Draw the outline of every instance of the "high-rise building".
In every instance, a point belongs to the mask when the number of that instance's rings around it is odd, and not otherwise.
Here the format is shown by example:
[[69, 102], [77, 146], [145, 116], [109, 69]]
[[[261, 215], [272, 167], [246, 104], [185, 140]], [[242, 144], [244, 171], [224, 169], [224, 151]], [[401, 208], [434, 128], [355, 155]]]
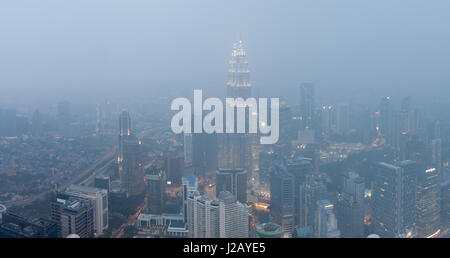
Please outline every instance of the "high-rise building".
[[314, 117], [315, 109], [315, 86], [313, 83], [305, 82], [306, 83], [301, 83], [299, 88], [300, 90], [300, 108], [299, 112], [301, 123], [301, 130], [309, 128], [313, 128]]
[[123, 160], [123, 146], [125, 139], [129, 136], [131, 136], [131, 120], [129, 112], [125, 110], [123, 110], [121, 114], [119, 116], [119, 123], [118, 150], [118, 154], [119, 172], [119, 174], [122, 167], [121, 168], [121, 163]]
[[218, 164], [218, 137], [221, 137], [214, 134], [200, 133], [195, 133], [190, 136], [192, 139], [192, 165], [194, 169], [196, 175], [200, 175], [203, 176], [207, 174], [214, 173], [217, 168]]
[[298, 160], [288, 160], [286, 167], [289, 173], [293, 175], [294, 179], [294, 210], [295, 224], [298, 225], [300, 224], [300, 209], [301, 211], [300, 202], [300, 185], [305, 182], [307, 176], [313, 172], [313, 166], [310, 161], [303, 159]]
[[137, 196], [143, 194], [145, 190], [144, 172], [141, 157], [141, 143], [134, 134], [126, 137], [123, 142], [123, 159], [121, 163], [123, 168], [121, 172], [121, 186], [123, 190], [127, 196]]
[[219, 198], [211, 200], [208, 196], [202, 195], [198, 192], [194, 192], [189, 195], [187, 201], [187, 223], [189, 232], [187, 237], [194, 238], [247, 238], [249, 235], [249, 218], [247, 206], [237, 201], [234, 195], [227, 191], [224, 191], [219, 194]]
[[165, 161], [165, 168], [167, 176], [167, 180], [171, 182], [171, 184], [178, 186], [182, 185], [181, 184], [181, 179], [184, 173], [184, 169], [185, 165], [184, 161], [183, 156], [178, 154], [175, 152], [171, 152], [167, 154]]
[[219, 231], [219, 202], [217, 199], [211, 200], [205, 195], [201, 195], [197, 192], [195, 192], [188, 196], [187, 203], [187, 223], [189, 232], [188, 235], [189, 238], [217, 238], [220, 236]]
[[189, 166], [192, 165], [193, 161], [193, 147], [192, 143], [193, 139], [193, 135], [190, 133], [184, 133], [183, 137], [184, 141], [183, 147], [184, 149], [184, 160], [185, 166]]
[[349, 171], [343, 174], [343, 183], [342, 192], [344, 192], [353, 196], [354, 196], [355, 201], [360, 203], [364, 203], [365, 185], [365, 183], [364, 178], [360, 177], [356, 172], [352, 171]]
[[111, 186], [111, 181], [109, 176], [103, 175], [98, 175], [100, 176], [96, 176], [94, 180], [94, 187], [97, 188], [106, 190], [108, 193], [109, 194]]
[[82, 238], [90, 238], [94, 237], [94, 207], [92, 202], [77, 198], [62, 199], [56, 198], [56, 200], [51, 203], [51, 214], [52, 220], [57, 224], [58, 228], [58, 237], [65, 238], [70, 235], [75, 234]]
[[440, 232], [441, 223], [440, 214], [441, 213], [440, 209], [439, 182], [439, 174], [436, 168], [432, 167], [421, 168], [418, 178], [417, 196], [416, 215], [416, 231], [418, 237], [425, 238], [438, 237]]
[[395, 130], [394, 125], [394, 120], [395, 120], [393, 107], [392, 106], [391, 99], [389, 96], [387, 97], [382, 98], [380, 105], [380, 122], [379, 129], [382, 135], [386, 137], [386, 142], [391, 145], [393, 144], [394, 130]]
[[323, 181], [322, 174], [315, 172], [306, 176], [305, 182], [301, 183], [299, 187], [299, 222], [299, 226], [302, 227], [314, 226], [315, 217], [316, 213], [317, 205], [317, 201], [327, 198], [327, 190], [326, 186]]
[[282, 227], [284, 233], [284, 237], [290, 237], [295, 227], [295, 219], [294, 215], [295, 203], [295, 189], [294, 191], [295, 184], [295, 180], [293, 175], [287, 171], [286, 167], [280, 161], [276, 161], [272, 163], [271, 171], [271, 175], [270, 194], [271, 198], [270, 203], [270, 212], [273, 218], [273, 221], [278, 224]]
[[185, 224], [187, 221], [187, 204], [188, 196], [192, 195], [194, 192], [198, 191], [198, 177], [193, 174], [186, 174], [182, 177], [183, 195], [183, 217]]
[[163, 210], [165, 193], [166, 178], [164, 172], [160, 171], [158, 174], [148, 175], [145, 176], [148, 189], [148, 195], [149, 195], [147, 208], [149, 214], [162, 214]]
[[221, 191], [218, 198], [219, 202], [219, 233], [220, 238], [249, 238], [249, 218], [248, 207], [244, 204], [240, 203], [233, 194], [228, 191]]
[[109, 212], [108, 197], [108, 191], [104, 189], [96, 188], [92, 187], [88, 187], [77, 185], [70, 185], [63, 194], [59, 194], [57, 198], [63, 199], [67, 199], [71, 197], [76, 197], [91, 202], [93, 206], [94, 218], [94, 226], [96, 235], [102, 235], [109, 225], [109, 221], [108, 216]]
[[346, 192], [338, 194], [338, 197], [335, 208], [336, 216], [339, 222], [338, 228], [342, 238], [358, 238], [363, 237], [364, 233], [364, 207], [362, 203], [355, 201], [354, 195], [347, 194]]
[[394, 237], [398, 235], [412, 230], [415, 216], [416, 186], [417, 171], [418, 165], [412, 161], [403, 161], [397, 166], [382, 162], [377, 163], [377, 170], [374, 181], [373, 197], [373, 228], [375, 233], [382, 237]]
[[[245, 125], [245, 133], [237, 133], [237, 119], [235, 119], [235, 124], [233, 125], [234, 133], [219, 134], [218, 138], [219, 142], [218, 163], [218, 169], [233, 169], [242, 168], [248, 171], [252, 171], [252, 144], [254, 135], [249, 133], [249, 127], [248, 123], [250, 116], [257, 116], [250, 111], [253, 107], [247, 106], [245, 109], [246, 124]], [[227, 87], [227, 98], [241, 98], [245, 100], [251, 96], [251, 84], [249, 78], [249, 73], [247, 57], [243, 47], [243, 42], [239, 40], [239, 43], [234, 45], [229, 65]], [[237, 109], [230, 101], [225, 101], [226, 105], [234, 109], [235, 117], [237, 117]]]
[[351, 171], [344, 173], [343, 180], [343, 187], [342, 192], [338, 195], [338, 199], [336, 205], [336, 216], [339, 222], [339, 229], [342, 237], [351, 237], [349, 238], [363, 237], [364, 231], [364, 226], [365, 204], [364, 200], [365, 188], [364, 179], [353, 171]]
[[236, 197], [239, 202], [243, 203], [247, 203], [247, 171], [243, 169], [220, 169], [216, 171], [216, 197], [220, 196], [219, 195], [221, 191], [228, 191], [232, 193]]
[[333, 211], [334, 205], [328, 200], [318, 200], [317, 203], [317, 211], [315, 227], [316, 236], [320, 238], [340, 238], [340, 232], [338, 228], [338, 223], [335, 215]]

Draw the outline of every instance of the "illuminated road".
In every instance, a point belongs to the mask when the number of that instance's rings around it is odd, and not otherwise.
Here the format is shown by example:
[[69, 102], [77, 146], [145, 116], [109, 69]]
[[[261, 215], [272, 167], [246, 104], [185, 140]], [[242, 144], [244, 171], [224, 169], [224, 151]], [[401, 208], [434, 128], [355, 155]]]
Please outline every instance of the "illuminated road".
[[136, 212], [135, 214], [130, 215], [125, 223], [121, 225], [121, 226], [117, 231], [113, 232], [112, 237], [113, 238], [120, 238], [123, 236], [125, 228], [128, 226], [134, 226], [139, 215], [147, 206], [147, 197], [145, 197], [143, 203], [137, 207]]

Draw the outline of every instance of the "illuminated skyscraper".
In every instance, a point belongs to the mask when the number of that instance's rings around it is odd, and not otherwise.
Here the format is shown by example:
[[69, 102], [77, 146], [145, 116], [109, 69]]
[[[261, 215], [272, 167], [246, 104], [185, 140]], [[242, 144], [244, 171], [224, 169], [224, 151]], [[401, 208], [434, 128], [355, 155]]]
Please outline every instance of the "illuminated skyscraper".
[[[234, 129], [234, 133], [227, 133], [219, 136], [218, 168], [230, 169], [243, 168], [250, 172], [252, 168], [252, 144], [254, 135], [248, 133], [248, 123], [246, 123], [246, 133], [237, 133], [237, 119], [235, 119]], [[249, 80], [249, 73], [247, 57], [243, 47], [243, 42], [239, 40], [239, 43], [234, 45], [230, 61], [229, 62], [227, 89], [227, 98], [242, 98], [245, 100], [251, 96], [251, 84]], [[248, 106], [246, 109], [246, 121], [248, 121], [249, 116], [256, 115], [258, 114], [250, 114]], [[235, 118], [237, 117], [237, 111], [235, 108]], [[226, 101], [226, 105], [233, 105]]]
[[439, 175], [437, 169], [433, 167], [432, 168], [426, 167], [426, 169], [421, 169], [418, 178], [416, 214], [416, 229], [418, 237], [427, 238], [439, 236], [441, 223], [440, 216], [439, 184]]
[[381, 162], [377, 164], [377, 171], [375, 175], [373, 195], [373, 227], [375, 233], [382, 237], [395, 237], [401, 234], [404, 234], [413, 229], [416, 208], [415, 204], [416, 200], [416, 182], [418, 167], [415, 162], [409, 160], [401, 162], [398, 166]]
[[120, 170], [120, 163], [122, 162], [123, 158], [123, 143], [126, 137], [130, 136], [131, 134], [131, 120], [130, 115], [127, 110], [123, 110], [119, 117], [119, 147], [118, 154], [119, 172]]

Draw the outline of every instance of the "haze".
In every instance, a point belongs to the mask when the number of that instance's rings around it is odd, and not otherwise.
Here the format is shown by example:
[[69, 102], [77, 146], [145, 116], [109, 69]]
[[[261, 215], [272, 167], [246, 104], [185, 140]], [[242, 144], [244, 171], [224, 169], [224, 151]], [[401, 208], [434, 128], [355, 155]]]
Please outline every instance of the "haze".
[[413, 0], [405, 1], [384, 0], [380, 1], [349, 0], [331, 1], [281, 1], [229, 0], [225, 1], [197, 0], [184, 1], [164, 0], [160, 1], [136, 0], [119, 1], [105, 0], [49, 1], [23, 1], [15, 0], [0, 2], [0, 101], [3, 106], [34, 105], [66, 99], [79, 99], [94, 100], [110, 98], [122, 98], [188, 95], [195, 88], [202, 88], [211, 95], [224, 93], [229, 59], [233, 43], [242, 38], [247, 49], [254, 93], [287, 97], [297, 93], [300, 82], [311, 81], [316, 84], [319, 99], [371, 98], [378, 103], [378, 97], [386, 95], [412, 96], [416, 103], [428, 98], [446, 100], [449, 92], [450, 74], [448, 70], [450, 62], [450, 15], [450, 2], [444, 0], [426, 1]]

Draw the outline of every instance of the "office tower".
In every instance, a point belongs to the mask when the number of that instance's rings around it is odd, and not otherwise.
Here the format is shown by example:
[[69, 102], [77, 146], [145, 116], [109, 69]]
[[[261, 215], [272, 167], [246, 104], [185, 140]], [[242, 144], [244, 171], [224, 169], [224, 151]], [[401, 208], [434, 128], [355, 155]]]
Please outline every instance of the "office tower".
[[[234, 133], [219, 134], [218, 138], [219, 142], [218, 163], [218, 169], [231, 169], [242, 168], [248, 171], [252, 171], [252, 144], [254, 135], [248, 133], [249, 128], [248, 123], [250, 116], [258, 115], [250, 112], [251, 107], [245, 107], [246, 129], [245, 133], [237, 133], [237, 119], [235, 119], [234, 127]], [[249, 80], [249, 73], [247, 57], [243, 47], [243, 42], [239, 40], [239, 43], [234, 45], [229, 65], [227, 87], [227, 98], [241, 98], [245, 100], [251, 96], [251, 84]], [[237, 118], [237, 108], [228, 101], [225, 101], [226, 105], [234, 109], [234, 117]]]
[[397, 166], [381, 162], [377, 163], [377, 171], [374, 178], [373, 201], [373, 226], [374, 232], [382, 237], [393, 237], [404, 233], [413, 229], [413, 224], [415, 215], [416, 185], [417, 171], [418, 167], [416, 163], [412, 161], [403, 161]]
[[442, 145], [441, 132], [440, 134], [441, 128], [440, 122], [439, 120], [435, 122], [435, 125], [433, 139], [431, 142], [431, 164], [433, 164], [437, 170], [439, 175], [440, 180], [444, 180], [444, 178], [442, 168]]
[[348, 104], [344, 103], [339, 103], [336, 108], [337, 124], [337, 133], [342, 134], [346, 134], [349, 132], [350, 128], [350, 108]]
[[380, 132], [386, 139], [387, 144], [388, 144], [392, 146], [394, 139], [393, 140], [394, 134], [394, 129], [395, 131], [394, 124], [394, 112], [391, 101], [390, 97], [385, 97], [381, 99], [380, 108], [380, 123], [379, 128]]
[[282, 227], [284, 233], [284, 237], [290, 237], [295, 227], [294, 208], [295, 210], [295, 192], [294, 188], [295, 184], [295, 180], [293, 175], [287, 171], [286, 167], [280, 161], [276, 161], [272, 163], [271, 172], [271, 176], [270, 193], [271, 197], [270, 204], [270, 212], [273, 218], [273, 221], [278, 224]]
[[42, 116], [39, 110], [35, 110], [32, 115], [32, 134], [34, 137], [38, 137], [42, 135], [43, 131], [42, 124]]
[[187, 223], [189, 232], [188, 235], [189, 238], [217, 238], [220, 236], [219, 229], [219, 202], [217, 199], [211, 200], [205, 195], [201, 195], [197, 192], [196, 192], [188, 196], [187, 203]]
[[314, 170], [313, 166], [310, 161], [303, 159], [299, 160], [288, 160], [286, 167], [289, 173], [293, 175], [294, 179], [294, 210], [295, 224], [298, 225], [300, 224], [300, 209], [301, 211], [300, 202], [300, 185], [305, 182], [307, 176], [311, 174]]
[[364, 203], [365, 183], [364, 178], [360, 177], [356, 172], [352, 171], [349, 171], [343, 174], [343, 187], [342, 192], [344, 192], [350, 195], [354, 196], [355, 201], [359, 203]]
[[299, 112], [301, 123], [301, 130], [311, 128], [313, 128], [314, 115], [315, 109], [315, 85], [312, 83], [301, 83], [299, 88], [300, 90], [300, 108]]
[[181, 185], [181, 179], [184, 173], [184, 166], [185, 168], [183, 156], [178, 154], [174, 152], [171, 152], [167, 154], [165, 161], [165, 165], [167, 176], [167, 180], [172, 184], [179, 186]]
[[57, 117], [58, 127], [59, 133], [63, 135], [64, 136], [69, 136], [71, 132], [70, 123], [71, 121], [70, 104], [68, 101], [62, 101], [64, 102], [59, 102], [57, 108]]
[[158, 174], [148, 175], [145, 176], [148, 189], [148, 201], [147, 208], [149, 214], [162, 214], [164, 203], [166, 179], [164, 172], [160, 171]]
[[338, 223], [333, 210], [334, 207], [329, 200], [318, 200], [317, 203], [317, 207], [316, 226], [315, 228], [316, 236], [320, 238], [340, 238], [340, 232], [338, 229]]
[[118, 141], [119, 145], [118, 148], [118, 153], [119, 173], [121, 172], [122, 166], [121, 162], [123, 161], [123, 146], [124, 142], [127, 137], [131, 136], [131, 120], [130, 115], [127, 110], [123, 110], [121, 114], [119, 116], [119, 132]]
[[281, 226], [277, 224], [270, 222], [266, 223], [261, 223], [256, 225], [256, 231], [258, 238], [281, 238], [283, 235], [283, 231]]
[[338, 194], [338, 199], [336, 205], [336, 216], [339, 222], [339, 229], [342, 237], [348, 237], [352, 238], [359, 237], [363, 237], [364, 231], [364, 221], [365, 209], [364, 194], [365, 190], [364, 179], [354, 172], [350, 171], [344, 174], [343, 179], [343, 188], [340, 194]]
[[415, 118], [414, 111], [411, 107], [411, 97], [407, 97], [402, 100], [401, 107], [399, 113], [399, 129], [401, 133], [403, 133], [410, 134], [414, 132], [416, 128], [415, 124]]
[[416, 230], [418, 237], [424, 238], [439, 237], [441, 223], [440, 216], [440, 200], [439, 191], [439, 174], [436, 168], [432, 167], [422, 167], [418, 176], [417, 192], [416, 219]]
[[184, 160], [185, 166], [189, 166], [192, 165], [193, 161], [193, 148], [192, 144], [193, 136], [191, 133], [184, 133], [183, 137], [184, 141], [184, 146], [183, 144], [184, 152]]
[[324, 137], [328, 137], [330, 135], [334, 132], [335, 109], [333, 106], [329, 105], [323, 105], [320, 111], [321, 113], [321, 128], [322, 134]]
[[339, 222], [338, 228], [343, 238], [358, 238], [363, 237], [364, 233], [364, 208], [363, 203], [356, 202], [354, 196], [351, 195], [344, 192], [339, 194], [336, 204], [336, 217]]
[[143, 169], [141, 157], [141, 144], [135, 135], [131, 135], [126, 137], [123, 142], [123, 158], [122, 165], [123, 169], [121, 175], [121, 184], [122, 190], [126, 193], [127, 197], [130, 196], [137, 196], [143, 194], [145, 191], [144, 170]]
[[231, 192], [235, 196], [236, 196], [238, 201], [245, 204], [247, 203], [247, 171], [243, 169], [220, 169], [216, 171], [216, 197], [218, 197], [221, 191], [227, 191]]
[[217, 152], [218, 154], [218, 142], [217, 135], [213, 134], [201, 133], [196, 133], [191, 135], [192, 139], [192, 165], [194, 169], [196, 175], [205, 176], [203, 175], [209, 174], [217, 169], [218, 159]]
[[301, 183], [299, 187], [299, 223], [300, 227], [314, 226], [314, 220], [316, 213], [316, 209], [317, 201], [327, 198], [327, 190], [320, 173], [315, 172], [310, 174], [306, 176], [305, 182]]
[[37, 219], [29, 220], [25, 218], [15, 214], [8, 212], [4, 212], [2, 221], [0, 219], [0, 238], [57, 238], [57, 227], [56, 223], [46, 219], [41, 218]]
[[186, 174], [182, 177], [183, 195], [183, 220], [186, 224], [187, 222], [187, 202], [188, 196], [193, 194], [194, 192], [198, 191], [198, 177], [193, 174]]
[[100, 175], [96, 177], [95, 176], [94, 183], [94, 187], [97, 188], [106, 190], [109, 195], [110, 189], [110, 185], [111, 185], [110, 181], [110, 177], [105, 175]]
[[219, 233], [220, 238], [249, 238], [249, 218], [248, 207], [244, 204], [240, 203], [232, 193], [228, 191], [221, 191], [218, 197], [219, 203]]
[[102, 235], [108, 227], [109, 223], [108, 217], [109, 211], [108, 198], [108, 194], [107, 190], [92, 187], [88, 187], [77, 185], [70, 185], [63, 194], [59, 194], [57, 198], [63, 199], [67, 199], [71, 197], [75, 197], [91, 202], [93, 206], [94, 224], [95, 231], [96, 235]]
[[94, 237], [94, 207], [92, 202], [77, 198], [73, 198], [63, 199], [56, 198], [56, 200], [51, 203], [51, 215], [52, 219], [58, 226], [58, 237], [65, 238], [70, 235], [75, 234], [82, 238], [90, 238]]
[[294, 125], [292, 119], [292, 115], [291, 108], [289, 107], [284, 106], [280, 106], [279, 113], [279, 131], [280, 129], [279, 139], [278, 143], [283, 144], [290, 146], [291, 142], [297, 138], [297, 132], [294, 127]]

